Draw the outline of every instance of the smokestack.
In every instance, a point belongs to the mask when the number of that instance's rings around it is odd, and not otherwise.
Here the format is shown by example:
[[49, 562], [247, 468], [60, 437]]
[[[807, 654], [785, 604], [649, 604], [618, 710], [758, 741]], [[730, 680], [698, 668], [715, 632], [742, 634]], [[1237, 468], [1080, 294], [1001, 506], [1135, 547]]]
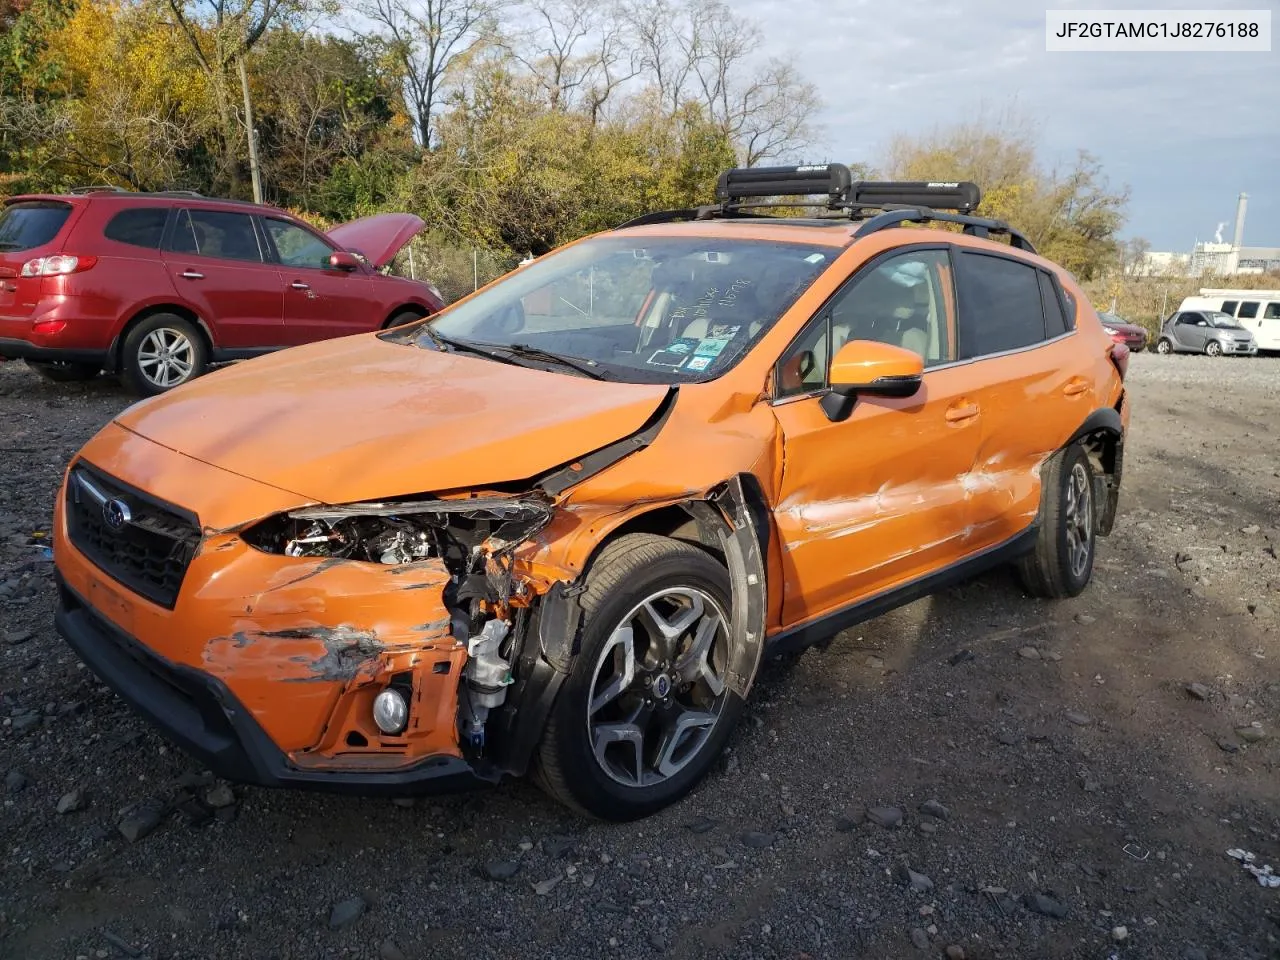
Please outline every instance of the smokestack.
[[1234, 233], [1233, 247], [1238, 251], [1243, 246], [1244, 228], [1248, 195], [1244, 193], [1239, 194]]

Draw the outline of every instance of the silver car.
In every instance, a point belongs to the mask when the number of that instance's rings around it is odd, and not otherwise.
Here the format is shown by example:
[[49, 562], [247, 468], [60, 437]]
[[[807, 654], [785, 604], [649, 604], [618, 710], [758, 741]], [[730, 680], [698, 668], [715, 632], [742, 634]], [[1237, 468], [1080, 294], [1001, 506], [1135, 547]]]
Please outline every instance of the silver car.
[[1192, 311], [1175, 312], [1164, 324], [1156, 347], [1157, 353], [1166, 354], [1178, 352], [1204, 353], [1210, 356], [1231, 355], [1257, 355], [1258, 347], [1251, 333], [1239, 325], [1235, 319], [1226, 313], [1215, 311]]

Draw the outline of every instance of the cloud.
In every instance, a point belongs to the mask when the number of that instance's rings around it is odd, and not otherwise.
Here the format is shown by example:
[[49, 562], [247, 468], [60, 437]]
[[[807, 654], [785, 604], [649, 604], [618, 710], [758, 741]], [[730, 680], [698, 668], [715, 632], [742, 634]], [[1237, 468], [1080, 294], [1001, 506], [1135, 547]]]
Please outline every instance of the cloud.
[[[1156, 249], [1184, 250], [1234, 215], [1236, 193], [1251, 194], [1245, 241], [1251, 245], [1280, 245], [1280, 185], [1273, 172], [1280, 153], [1279, 44], [1269, 53], [1046, 53], [1044, 9], [1103, 7], [1102, 3], [971, 0], [942, 4], [885, 0], [742, 0], [734, 9], [762, 25], [769, 55], [791, 52], [809, 79], [819, 86], [825, 102], [819, 158], [876, 162], [894, 134], [923, 132], [1013, 104], [1038, 122], [1046, 162], [1063, 162], [1083, 148], [1100, 157], [1113, 182], [1131, 187], [1128, 234], [1147, 237]], [[1117, 0], [1116, 6], [1196, 9], [1258, 6], [1236, 2]]]

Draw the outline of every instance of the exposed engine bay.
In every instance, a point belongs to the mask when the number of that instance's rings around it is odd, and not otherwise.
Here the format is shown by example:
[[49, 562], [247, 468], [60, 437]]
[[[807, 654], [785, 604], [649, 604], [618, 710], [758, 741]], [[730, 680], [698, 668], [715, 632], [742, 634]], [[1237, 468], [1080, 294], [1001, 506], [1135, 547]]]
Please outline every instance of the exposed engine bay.
[[488, 713], [503, 705], [512, 679], [513, 645], [518, 632], [512, 630], [513, 622], [526, 615], [527, 607], [509, 603], [517, 588], [511, 573], [511, 555], [517, 547], [538, 533], [553, 517], [553, 501], [545, 495], [397, 501], [303, 508], [269, 518], [244, 532], [243, 539], [258, 550], [294, 557], [310, 557], [394, 565], [434, 561], [442, 563], [451, 576], [443, 598], [450, 613], [450, 629], [456, 641], [467, 648], [468, 659], [462, 672], [464, 696], [459, 698], [459, 740], [477, 752], [483, 747]]

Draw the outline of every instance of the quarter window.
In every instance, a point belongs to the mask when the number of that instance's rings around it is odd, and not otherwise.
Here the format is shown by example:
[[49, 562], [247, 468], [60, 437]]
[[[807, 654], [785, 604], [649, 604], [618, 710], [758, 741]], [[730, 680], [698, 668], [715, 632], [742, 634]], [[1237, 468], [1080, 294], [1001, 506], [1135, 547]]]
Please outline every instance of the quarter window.
[[274, 219], [265, 219], [264, 224], [275, 246], [280, 263], [286, 266], [320, 269], [329, 267], [329, 258], [334, 251], [333, 247], [328, 244], [312, 233], [293, 224]]
[[1226, 301], [1222, 303], [1221, 311], [1229, 315], [1234, 315], [1239, 304], [1239, 301]]
[[170, 247], [174, 252], [234, 260], [261, 262], [262, 256], [252, 219], [249, 215], [206, 210], [184, 210], [179, 213]]
[[948, 305], [952, 300], [949, 259], [946, 251], [934, 249], [913, 251], [882, 260], [858, 272], [786, 351], [775, 372], [778, 396], [790, 396], [825, 389], [830, 361], [839, 348], [851, 340], [869, 340], [892, 344], [919, 353], [928, 367], [953, 359]]
[[958, 251], [959, 333], [960, 357], [967, 359], [1028, 347], [1045, 340], [1045, 319], [1037, 268], [1003, 257]]
[[1253, 319], [1257, 317], [1260, 304], [1258, 301], [1242, 302], [1236, 315], [1240, 319]]
[[1051, 276], [1043, 271], [1038, 272], [1044, 317], [1045, 335], [1048, 340], [1066, 333], [1068, 328], [1061, 301], [1058, 294], [1056, 286]]
[[160, 247], [165, 224], [168, 216], [168, 209], [163, 207], [148, 207], [123, 210], [113, 216], [104, 229], [104, 237], [112, 241], [145, 248], [156, 249]]

